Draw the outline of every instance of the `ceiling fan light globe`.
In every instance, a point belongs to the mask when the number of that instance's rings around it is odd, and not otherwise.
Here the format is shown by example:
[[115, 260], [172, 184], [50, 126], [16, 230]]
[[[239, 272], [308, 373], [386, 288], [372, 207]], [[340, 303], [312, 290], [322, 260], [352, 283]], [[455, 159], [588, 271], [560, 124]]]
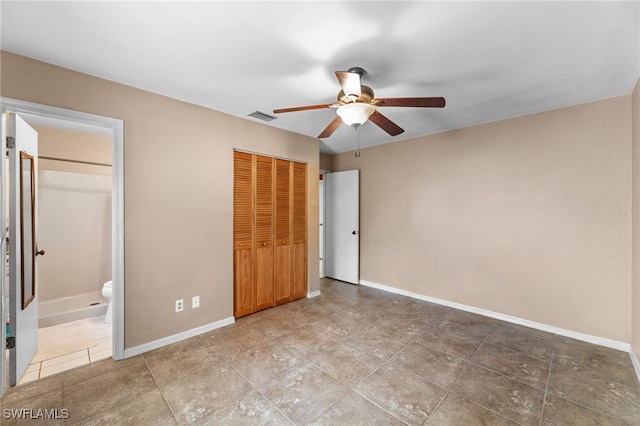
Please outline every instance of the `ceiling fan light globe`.
[[375, 109], [372, 105], [364, 103], [349, 103], [338, 108], [337, 113], [345, 124], [350, 126], [357, 127], [365, 123], [369, 117], [375, 110]]

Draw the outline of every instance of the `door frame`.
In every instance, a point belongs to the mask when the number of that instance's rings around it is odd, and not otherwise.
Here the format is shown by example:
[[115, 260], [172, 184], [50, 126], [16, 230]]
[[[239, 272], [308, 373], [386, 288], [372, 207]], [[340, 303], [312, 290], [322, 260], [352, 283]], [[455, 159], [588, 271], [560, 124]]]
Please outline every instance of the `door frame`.
[[[28, 115], [65, 122], [73, 129], [82, 131], [99, 130], [104, 134], [110, 135], [112, 150], [112, 244], [113, 318], [113, 358], [117, 360], [125, 359], [124, 342], [124, 328], [125, 324], [124, 311], [124, 159], [124, 121], [119, 119], [9, 98], [0, 97], [0, 111], [4, 117], [7, 112]], [[0, 398], [4, 393], [5, 379], [5, 357], [0, 355]], [[0, 224], [3, 236], [6, 226], [6, 208], [4, 196], [1, 201]], [[1, 269], [3, 273], [0, 279], [0, 300], [5, 301], [5, 276], [3, 263]], [[0, 335], [3, 349], [6, 339], [5, 328], [2, 320]], [[0, 319], [6, 318], [4, 309], [0, 303]], [[6, 172], [3, 167], [2, 184], [6, 184]], [[4, 253], [5, 248], [3, 240], [1, 247]], [[3, 140], [3, 151], [6, 146]], [[3, 155], [2, 161], [6, 160]]]

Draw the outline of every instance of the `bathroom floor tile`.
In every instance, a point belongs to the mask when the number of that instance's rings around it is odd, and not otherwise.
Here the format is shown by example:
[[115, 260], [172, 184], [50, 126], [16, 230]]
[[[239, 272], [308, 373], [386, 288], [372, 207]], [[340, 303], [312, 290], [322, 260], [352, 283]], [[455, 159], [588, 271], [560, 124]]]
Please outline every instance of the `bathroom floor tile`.
[[[42, 378], [46, 377], [79, 367], [87, 364], [90, 362], [89, 355], [86, 349], [83, 356], [65, 361], [46, 366], [44, 364], [48, 361], [43, 361], [43, 365], [40, 372], [40, 377]], [[47, 360], [50, 361], [55, 361], [53, 360]]]
[[112, 349], [106, 349], [98, 351], [92, 351], [92, 347], [89, 350], [89, 358], [90, 362], [94, 362], [107, 359], [112, 357]]
[[30, 371], [26, 371], [23, 375], [18, 382], [18, 385], [22, 385], [31, 382], [38, 380], [40, 377], [40, 370], [38, 369], [36, 370]]
[[44, 360], [41, 363], [43, 368], [47, 368], [52, 366], [70, 361], [81, 358], [85, 358], [88, 357], [88, 349], [83, 350], [79, 351], [53, 358]]

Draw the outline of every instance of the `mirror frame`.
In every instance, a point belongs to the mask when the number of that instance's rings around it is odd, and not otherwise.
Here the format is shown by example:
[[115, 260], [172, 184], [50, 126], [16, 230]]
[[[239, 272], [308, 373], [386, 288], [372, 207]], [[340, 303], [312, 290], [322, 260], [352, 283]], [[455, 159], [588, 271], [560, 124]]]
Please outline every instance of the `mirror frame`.
[[[35, 298], [36, 291], [35, 278], [35, 182], [34, 157], [20, 150], [20, 223], [21, 245], [21, 287], [22, 309], [24, 310]], [[30, 206], [31, 239], [30, 246], [31, 248], [30, 253], [25, 253], [25, 200], [25, 184], [29, 184]], [[27, 256], [31, 256], [31, 292], [27, 293], [27, 285], [30, 283], [25, 283], [25, 261]], [[29, 182], [25, 182], [24, 169], [24, 162], [26, 159], [30, 164], [30, 175]]]

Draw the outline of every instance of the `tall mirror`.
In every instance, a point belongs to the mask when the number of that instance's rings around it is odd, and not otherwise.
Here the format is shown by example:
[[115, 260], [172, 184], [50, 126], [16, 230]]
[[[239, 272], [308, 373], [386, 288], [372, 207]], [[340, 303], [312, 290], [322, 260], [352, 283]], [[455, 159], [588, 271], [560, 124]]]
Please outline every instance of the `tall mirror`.
[[20, 186], [21, 200], [20, 204], [21, 230], [21, 244], [22, 248], [21, 257], [21, 287], [22, 307], [24, 310], [35, 297], [35, 186], [34, 157], [22, 151], [20, 153]]

